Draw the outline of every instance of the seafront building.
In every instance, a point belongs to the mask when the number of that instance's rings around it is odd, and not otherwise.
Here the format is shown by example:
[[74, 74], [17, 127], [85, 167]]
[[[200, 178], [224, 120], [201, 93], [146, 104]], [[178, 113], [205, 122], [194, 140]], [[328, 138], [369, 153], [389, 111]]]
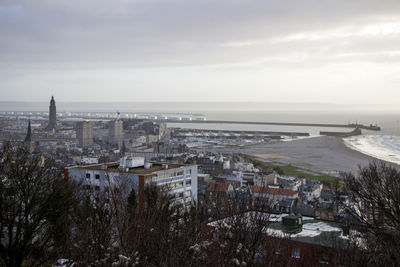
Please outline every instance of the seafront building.
[[144, 197], [144, 190], [146, 186], [153, 185], [167, 191], [172, 197], [175, 204], [182, 204], [197, 203], [197, 165], [191, 165], [151, 162], [145, 162], [144, 157], [136, 157], [126, 156], [121, 158], [119, 162], [81, 166], [77, 166], [65, 168], [65, 178], [72, 179], [80, 183], [89, 188], [99, 191], [103, 191], [109, 187], [118, 186], [122, 186], [130, 192], [133, 188], [138, 196], [139, 206], [143, 205]]
[[92, 145], [93, 145], [93, 126], [91, 122], [87, 121], [82, 121], [84, 122], [79, 122], [77, 125], [76, 133], [76, 137], [78, 140], [79, 146], [82, 147], [88, 147]]

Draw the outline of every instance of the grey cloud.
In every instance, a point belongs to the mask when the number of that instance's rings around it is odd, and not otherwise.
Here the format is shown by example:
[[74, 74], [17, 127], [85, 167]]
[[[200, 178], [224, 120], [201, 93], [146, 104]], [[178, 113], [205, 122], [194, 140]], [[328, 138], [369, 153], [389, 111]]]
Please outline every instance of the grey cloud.
[[[194, 88], [191, 92], [192, 97], [205, 99], [218, 89], [237, 99], [251, 99], [241, 88], [248, 86], [261, 95], [265, 87], [277, 87], [288, 93], [303, 89], [312, 92], [320, 91], [321, 82], [312, 80], [315, 71], [322, 77], [326, 66], [328, 77], [331, 65], [360, 63], [397, 64], [400, 60], [398, 53], [400, 33], [376, 36], [355, 34], [368, 24], [400, 22], [400, 1], [396, 0], [301, 0], [284, 1], [268, 0], [110, 0], [22, 0], [18, 1], [2, 0], [0, 4], [0, 96], [15, 98], [28, 92], [31, 85], [35, 88], [58, 88], [58, 94], [76, 99], [85, 91], [85, 97], [90, 97], [97, 89], [118, 88], [121, 95], [135, 88], [132, 98], [136, 98], [138, 90], [151, 99], [154, 94], [160, 99], [184, 98], [185, 88]], [[358, 80], [348, 82], [361, 87], [365, 86], [362, 74], [348, 76]], [[103, 98], [107, 100], [113, 95], [104, 93]], [[330, 36], [334, 32], [342, 32], [346, 34]], [[47, 95], [52, 89], [42, 89]], [[293, 76], [293, 85], [287, 75]], [[347, 81], [344, 76], [341, 86]], [[314, 35], [319, 38], [307, 38]]]
[[[196, 1], [75, 1], [40, 1], [5, 1], [0, 6], [0, 34], [5, 37], [0, 40], [0, 57], [2, 64], [42, 65], [46, 67], [50, 65], [58, 66], [76, 64], [89, 67], [116, 64], [122, 66], [183, 65], [230, 62], [242, 59], [235, 55], [236, 49], [226, 49], [218, 44], [248, 40], [268, 39], [304, 31], [325, 30], [342, 25], [352, 25], [384, 17], [396, 15], [400, 8], [400, 1], [246, 1], [242, 0]], [[243, 54], [253, 54], [246, 50]]]

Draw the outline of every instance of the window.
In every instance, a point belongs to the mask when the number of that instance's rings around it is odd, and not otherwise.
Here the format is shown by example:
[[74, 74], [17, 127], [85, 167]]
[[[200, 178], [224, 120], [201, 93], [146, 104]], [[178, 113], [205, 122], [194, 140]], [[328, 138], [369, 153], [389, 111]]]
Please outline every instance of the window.
[[297, 247], [293, 247], [292, 253], [292, 257], [295, 258], [300, 258], [300, 248]]
[[191, 179], [187, 180], [186, 181], [186, 186], [190, 186], [191, 184]]
[[181, 171], [177, 171], [177, 175], [175, 176], [182, 176], [183, 174], [183, 170]]
[[219, 233], [215, 232], [213, 232], [213, 239], [214, 241], [218, 241], [219, 239]]
[[100, 179], [100, 175], [98, 174], [96, 174], [95, 177], [95, 179]]
[[186, 175], [191, 175], [191, 169], [187, 169], [189, 170], [186, 170]]
[[329, 255], [325, 253], [322, 253], [320, 256], [320, 263], [323, 264], [329, 264]]
[[90, 173], [86, 173], [86, 178], [88, 179], [92, 178], [91, 177]]
[[175, 184], [175, 188], [178, 188], [183, 187], [183, 183], [181, 182]]

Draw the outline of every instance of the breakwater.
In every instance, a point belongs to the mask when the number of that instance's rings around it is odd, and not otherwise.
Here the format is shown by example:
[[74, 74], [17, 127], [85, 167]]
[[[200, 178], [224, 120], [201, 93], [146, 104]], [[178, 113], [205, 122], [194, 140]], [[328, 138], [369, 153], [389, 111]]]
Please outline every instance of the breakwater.
[[361, 129], [357, 128], [350, 132], [330, 132], [322, 131], [321, 130], [320, 135], [332, 136], [339, 137], [348, 137], [355, 136], [363, 134], [362, 133]]
[[352, 128], [356, 129], [356, 128], [368, 130], [379, 131], [382, 129], [379, 126], [370, 124], [372, 125], [354, 124], [355, 123], [349, 124], [330, 124], [308, 123], [301, 123], [279, 122], [269, 122], [235, 121], [212, 120], [153, 120], [153, 121], [173, 123], [180, 123], [213, 124], [235, 124], [258, 125], [269, 125], [292, 126], [296, 126], [319, 127], [323, 127], [346, 128]]
[[275, 139], [279, 139], [283, 136], [294, 137], [303, 137], [310, 136], [310, 133], [298, 132], [284, 132], [262, 131], [246, 131], [224, 130], [214, 130], [196, 129], [192, 129], [172, 128], [171, 136], [175, 138], [196, 138], [219, 139], [236, 139], [241, 138], [245, 139], [264, 138]]

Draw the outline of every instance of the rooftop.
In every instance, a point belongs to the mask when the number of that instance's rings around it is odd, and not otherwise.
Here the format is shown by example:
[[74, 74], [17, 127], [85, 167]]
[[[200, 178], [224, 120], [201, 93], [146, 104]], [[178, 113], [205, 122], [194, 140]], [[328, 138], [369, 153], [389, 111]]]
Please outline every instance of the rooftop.
[[283, 188], [273, 188], [257, 186], [253, 186], [251, 190], [252, 190], [253, 193], [260, 193], [278, 195], [288, 195], [292, 196], [298, 194], [298, 192], [291, 190]]
[[302, 216], [302, 230], [295, 234], [291, 234], [290, 237], [285, 233], [282, 223], [282, 218], [289, 215], [287, 214], [280, 214], [266, 213], [254, 211], [251, 211], [236, 215], [212, 222], [207, 225], [217, 227], [226, 226], [238, 219], [248, 220], [248, 224], [252, 221], [258, 221], [262, 220], [267, 222], [264, 231], [267, 235], [282, 238], [289, 238], [296, 241], [307, 243], [316, 244], [324, 246], [332, 247], [348, 239], [347, 237], [343, 235], [343, 231], [339, 224], [337, 223], [321, 220], [310, 217]]
[[229, 188], [230, 184], [228, 183], [215, 182], [211, 182], [208, 184], [207, 191], [218, 192], [227, 192]]
[[191, 166], [193, 165], [178, 164], [174, 163], [156, 162], [150, 162], [152, 167], [146, 168], [142, 166], [131, 168], [119, 169], [119, 162], [109, 162], [111, 163], [97, 164], [81, 166], [75, 166], [67, 168], [69, 169], [77, 169], [94, 171], [117, 172], [122, 173], [137, 174], [142, 175], [151, 174], [159, 171], [166, 170], [175, 169], [183, 167]]

